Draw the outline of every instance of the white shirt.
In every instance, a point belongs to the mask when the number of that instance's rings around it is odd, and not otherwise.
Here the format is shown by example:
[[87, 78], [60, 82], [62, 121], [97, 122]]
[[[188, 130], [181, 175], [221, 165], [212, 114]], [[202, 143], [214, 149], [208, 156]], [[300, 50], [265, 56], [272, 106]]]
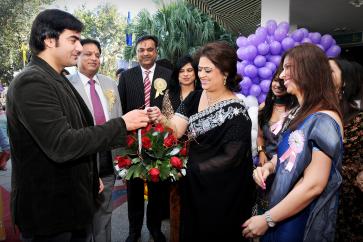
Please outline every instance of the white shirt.
[[[154, 65], [149, 69], [148, 70], [150, 71], [149, 76], [150, 83], [152, 84], [152, 82], [155, 70], [156, 65], [154, 62]], [[147, 71], [147, 69], [145, 69], [141, 66], [140, 66], [142, 71], [143, 81], [145, 81], [145, 77], [146, 77], [145, 71]]]
[[[97, 75], [96, 75], [91, 79], [94, 80], [95, 82], [95, 89], [100, 99], [104, 113], [106, 121], [107, 121], [110, 119], [109, 117], [107, 100], [104, 94], [101, 86], [99, 81], [97, 77]], [[78, 71], [78, 74], [85, 89], [85, 91], [88, 97], [88, 100], [92, 108], [92, 102], [90, 94], [90, 82], [89, 84], [90, 79], [86, 76]], [[93, 113], [92, 111], [92, 116], [94, 117]]]

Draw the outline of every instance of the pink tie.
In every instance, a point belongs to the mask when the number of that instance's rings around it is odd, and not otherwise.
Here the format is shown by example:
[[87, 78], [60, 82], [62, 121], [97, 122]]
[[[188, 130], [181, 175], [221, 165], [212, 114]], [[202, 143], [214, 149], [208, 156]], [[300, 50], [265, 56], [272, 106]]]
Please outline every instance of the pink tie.
[[145, 102], [145, 107], [150, 107], [150, 99], [151, 83], [149, 77], [150, 72], [151, 72], [150, 70], [146, 70], [145, 73], [144, 86]]
[[106, 121], [106, 120], [102, 104], [98, 95], [95, 88], [95, 82], [94, 80], [90, 80], [89, 82], [90, 86], [90, 93], [93, 109], [96, 125], [101, 125], [105, 123]]

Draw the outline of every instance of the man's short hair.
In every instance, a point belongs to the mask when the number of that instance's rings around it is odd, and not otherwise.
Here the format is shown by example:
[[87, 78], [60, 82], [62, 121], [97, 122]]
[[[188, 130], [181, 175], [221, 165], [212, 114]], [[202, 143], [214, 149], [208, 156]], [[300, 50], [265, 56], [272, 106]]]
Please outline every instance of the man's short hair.
[[38, 14], [38, 15], [33, 22], [30, 37], [29, 45], [32, 53], [36, 55], [44, 50], [45, 50], [45, 46], [44, 41], [47, 38], [54, 38], [57, 40], [59, 39], [59, 35], [66, 29], [67, 29], [79, 32], [83, 31], [83, 23], [71, 14], [67, 12], [61, 10], [55, 9], [48, 9]]
[[80, 42], [82, 46], [86, 44], [92, 44], [96, 45], [101, 55], [101, 47], [100, 42], [94, 39], [85, 38], [87, 39], [82, 39]]
[[143, 36], [142, 36], [137, 39], [136, 46], [141, 42], [146, 40], [150, 40], [154, 41], [155, 45], [155, 48], [159, 47], [158, 46], [158, 38], [156, 36], [152, 35], [145, 35]]

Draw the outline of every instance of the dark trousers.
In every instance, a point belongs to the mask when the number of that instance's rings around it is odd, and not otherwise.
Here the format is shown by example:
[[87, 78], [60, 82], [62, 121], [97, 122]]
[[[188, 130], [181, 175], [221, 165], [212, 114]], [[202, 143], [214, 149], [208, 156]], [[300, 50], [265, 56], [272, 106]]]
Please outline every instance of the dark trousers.
[[[169, 182], [160, 182], [156, 183], [152, 182], [148, 182], [148, 201], [146, 217], [147, 221], [147, 227], [151, 234], [155, 234], [161, 232], [161, 223], [163, 219], [167, 217], [167, 213], [169, 209]], [[127, 189], [129, 228], [129, 234], [139, 236], [141, 233], [143, 223], [144, 211], [144, 180], [136, 178], [131, 180], [127, 181]]]
[[83, 229], [85, 230], [80, 230], [65, 232], [57, 234], [44, 236], [36, 235], [21, 234], [21, 241], [26, 242], [90, 242], [90, 238], [89, 233], [90, 235], [90, 229]]

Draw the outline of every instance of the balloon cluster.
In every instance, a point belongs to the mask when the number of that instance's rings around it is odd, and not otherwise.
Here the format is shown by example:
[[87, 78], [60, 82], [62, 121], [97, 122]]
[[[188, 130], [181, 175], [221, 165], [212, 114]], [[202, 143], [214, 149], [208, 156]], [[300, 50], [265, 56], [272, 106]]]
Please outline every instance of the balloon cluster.
[[242, 89], [241, 93], [246, 96], [253, 96], [257, 98], [259, 103], [263, 102], [269, 89], [272, 78], [276, 70], [280, 63], [282, 54], [286, 51], [302, 43], [311, 43], [315, 44], [325, 52], [328, 57], [335, 57], [339, 55], [341, 50], [332, 36], [328, 34], [322, 35], [316, 31], [311, 33], [305, 28], [300, 28], [289, 34], [290, 25], [286, 22], [282, 22], [277, 25], [276, 21], [272, 20], [268, 20], [265, 27], [260, 27], [252, 34], [247, 37], [241, 36], [235, 40], [238, 46], [237, 55], [240, 60], [237, 64], [237, 72], [244, 77], [240, 84]]

